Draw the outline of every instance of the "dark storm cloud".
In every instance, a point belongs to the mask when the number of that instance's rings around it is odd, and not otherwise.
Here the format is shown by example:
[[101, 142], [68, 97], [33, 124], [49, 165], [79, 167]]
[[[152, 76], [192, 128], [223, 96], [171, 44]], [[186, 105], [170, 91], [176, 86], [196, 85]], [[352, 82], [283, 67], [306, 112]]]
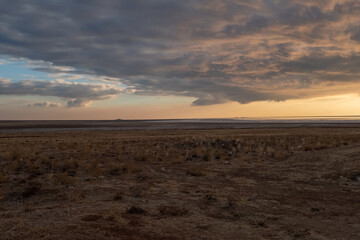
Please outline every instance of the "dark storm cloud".
[[[282, 88], [297, 89], [328, 82], [344, 81], [357, 82], [359, 72], [356, 67], [359, 59], [360, 28], [356, 25], [359, 21], [360, 5], [359, 1], [341, 0], [326, 1], [292, 0], [145, 0], [78, 0], [24, 1], [0, 0], [0, 54], [15, 57], [50, 62], [57, 66], [67, 66], [72, 68], [71, 73], [110, 77], [126, 85], [139, 94], [167, 94], [196, 97], [195, 105], [215, 104], [230, 101], [236, 101], [243, 103], [266, 100], [281, 100], [297, 96], [279, 94]], [[73, 99], [68, 102], [68, 106], [81, 106], [90, 99], [99, 100], [96, 92], [91, 92], [94, 96], [81, 96], [82, 91], [76, 91], [68, 97], [69, 90], [61, 88], [54, 95]], [[61, 72], [59, 68], [37, 66], [37, 70], [53, 73]], [[17, 94], [45, 95], [41, 88]], [[2, 89], [0, 94], [9, 94], [10, 89]], [[117, 94], [115, 92], [103, 92], [104, 96]], [[321, 49], [321, 55], [314, 54], [314, 49]], [[337, 73], [329, 74], [322, 73], [335, 69]], [[80, 86], [70, 86], [77, 90]]]

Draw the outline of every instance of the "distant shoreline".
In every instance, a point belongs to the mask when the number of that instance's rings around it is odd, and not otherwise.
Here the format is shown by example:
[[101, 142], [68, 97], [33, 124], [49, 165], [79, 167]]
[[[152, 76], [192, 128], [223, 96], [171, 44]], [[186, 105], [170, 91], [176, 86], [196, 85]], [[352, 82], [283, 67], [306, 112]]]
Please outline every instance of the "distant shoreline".
[[28, 121], [0, 121], [0, 133], [9, 132], [25, 132], [62, 131], [85, 130], [99, 130], [106, 131], [129, 130], [159, 130], [204, 129], [240, 129], [263, 128], [360, 128], [360, 120], [350, 120], [310, 119], [272, 120], [245, 120], [223, 119], [190, 119], [172, 120], [167, 120], [83, 120], [68, 120]]

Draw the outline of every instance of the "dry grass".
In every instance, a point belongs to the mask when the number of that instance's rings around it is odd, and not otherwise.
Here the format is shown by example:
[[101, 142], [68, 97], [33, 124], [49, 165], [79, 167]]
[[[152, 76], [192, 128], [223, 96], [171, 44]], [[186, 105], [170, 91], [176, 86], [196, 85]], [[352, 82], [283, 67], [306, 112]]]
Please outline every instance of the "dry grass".
[[0, 231], [4, 239], [41, 239], [40, 229], [45, 233], [44, 238], [51, 239], [204, 239], [210, 238], [223, 239], [280, 239], [308, 238], [313, 239], [354, 239], [359, 232], [355, 222], [360, 218], [355, 202], [360, 201], [358, 189], [360, 170], [359, 154], [360, 150], [360, 129], [313, 129], [201, 130], [135, 131], [90, 131], [47, 133], [15, 133], [3, 134], [0, 143]]

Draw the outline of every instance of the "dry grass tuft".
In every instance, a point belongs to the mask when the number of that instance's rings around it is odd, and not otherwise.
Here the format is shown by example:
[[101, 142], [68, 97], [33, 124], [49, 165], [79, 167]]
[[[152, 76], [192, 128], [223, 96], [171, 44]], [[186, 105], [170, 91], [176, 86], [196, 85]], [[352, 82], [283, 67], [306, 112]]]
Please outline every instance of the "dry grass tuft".
[[180, 207], [173, 205], [162, 205], [158, 207], [158, 211], [159, 211], [161, 215], [168, 216], [184, 216], [188, 214], [189, 212], [186, 208]]
[[124, 191], [120, 190], [116, 192], [113, 197], [113, 200], [122, 200], [124, 196]]
[[126, 212], [126, 213], [131, 214], [143, 215], [147, 215], [147, 211], [142, 208], [138, 206], [133, 206], [129, 208]]
[[22, 197], [24, 198], [28, 198], [36, 194], [40, 191], [41, 188], [41, 184], [37, 183], [31, 183], [26, 187], [25, 187], [24, 191], [22, 193]]
[[204, 176], [206, 175], [205, 171], [203, 167], [199, 165], [194, 165], [196, 166], [191, 166], [187, 168], [186, 173], [187, 175], [194, 176]]
[[144, 197], [146, 196], [148, 192], [148, 188], [145, 186], [139, 184], [135, 186], [130, 188], [131, 196], [138, 198]]
[[8, 157], [11, 160], [19, 160], [23, 158], [24, 158], [24, 153], [17, 148], [15, 149], [13, 149], [9, 152]]
[[152, 162], [155, 158], [156, 157], [148, 153], [138, 153], [134, 155], [134, 160], [140, 162]]
[[76, 180], [74, 177], [70, 176], [66, 173], [60, 173], [57, 175], [57, 179], [60, 184], [65, 185], [75, 185], [73, 184], [77, 181]]
[[208, 205], [212, 205], [216, 203], [218, 200], [213, 194], [206, 194], [204, 197], [204, 203]]
[[101, 163], [99, 160], [94, 160], [91, 164], [90, 169], [90, 173], [91, 177], [96, 178], [101, 177], [99, 176], [103, 176], [104, 173], [102, 168], [101, 167], [102, 164]]
[[84, 191], [79, 189], [80, 190], [77, 190], [73, 191], [68, 194], [68, 199], [73, 202], [80, 202], [84, 200], [85, 198], [85, 193]]
[[113, 222], [117, 222], [119, 219], [119, 213], [116, 211], [108, 211], [108, 213], [104, 215], [104, 219], [106, 219], [108, 221]]
[[228, 210], [235, 210], [238, 206], [238, 202], [236, 198], [232, 196], [227, 196], [226, 202], [224, 207], [223, 208], [223, 209]]
[[75, 159], [68, 159], [63, 162], [62, 169], [63, 172], [70, 170], [75, 170], [79, 167], [80, 163], [79, 165], [79, 160]]
[[80, 219], [83, 221], [91, 222], [96, 221], [102, 220], [103, 218], [103, 216], [94, 214], [92, 214], [84, 216]]
[[9, 179], [5, 176], [6, 175], [0, 172], [0, 184], [3, 183], [7, 182], [8, 180]]
[[122, 170], [128, 173], [133, 173], [131, 172], [135, 171], [136, 167], [136, 165], [134, 161], [129, 161], [129, 160], [125, 162], [122, 166]]
[[[202, 159], [202, 160], [207, 162], [211, 162], [215, 159], [214, 155], [211, 151], [207, 151], [203, 154]], [[220, 157], [219, 158], [220, 160]]]
[[107, 173], [111, 175], [120, 175], [121, 171], [122, 171], [122, 167], [119, 163], [115, 162], [111, 162], [107, 164]]

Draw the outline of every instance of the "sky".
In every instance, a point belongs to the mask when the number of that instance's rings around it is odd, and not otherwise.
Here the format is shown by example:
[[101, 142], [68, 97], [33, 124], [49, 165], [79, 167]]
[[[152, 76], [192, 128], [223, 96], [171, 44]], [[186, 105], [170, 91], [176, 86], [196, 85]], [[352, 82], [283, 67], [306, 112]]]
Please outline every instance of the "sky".
[[16, 0], [0, 0], [0, 120], [76, 119], [131, 119], [251, 117], [360, 115], [360, 1], [346, 0], [159, 0]]

